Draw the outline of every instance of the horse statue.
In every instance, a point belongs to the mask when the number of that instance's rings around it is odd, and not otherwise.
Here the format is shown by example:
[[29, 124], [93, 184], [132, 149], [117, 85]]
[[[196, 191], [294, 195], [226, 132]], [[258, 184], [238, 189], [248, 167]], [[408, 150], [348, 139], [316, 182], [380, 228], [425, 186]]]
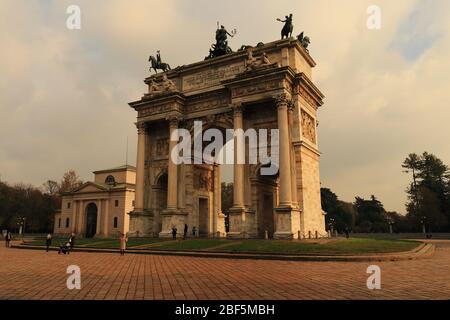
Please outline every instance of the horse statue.
[[294, 29], [293, 22], [293, 16], [291, 13], [290, 15], [285, 17], [285, 20], [280, 20], [282, 19], [277, 18], [277, 21], [285, 23], [282, 29], [281, 34], [281, 38], [283, 39], [292, 37], [293, 27]]
[[166, 63], [160, 62], [159, 64], [155, 57], [151, 55], [148, 61], [151, 62], [151, 66], [149, 70], [151, 71], [153, 68], [157, 74], [158, 73], [158, 69], [162, 70], [164, 72], [168, 71], [166, 70], [171, 70], [170, 65]]

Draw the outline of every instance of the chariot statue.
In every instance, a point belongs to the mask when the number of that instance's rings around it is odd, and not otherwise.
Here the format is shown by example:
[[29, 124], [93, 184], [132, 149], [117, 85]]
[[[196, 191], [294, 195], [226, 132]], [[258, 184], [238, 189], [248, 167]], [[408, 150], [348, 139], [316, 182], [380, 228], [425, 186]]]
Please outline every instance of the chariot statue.
[[209, 55], [205, 59], [209, 59], [221, 56], [233, 52], [232, 50], [228, 45], [228, 36], [233, 37], [237, 34], [236, 29], [234, 29], [231, 33], [227, 31], [225, 27], [222, 24], [221, 26], [217, 28], [215, 37], [216, 43], [212, 45], [209, 51]]

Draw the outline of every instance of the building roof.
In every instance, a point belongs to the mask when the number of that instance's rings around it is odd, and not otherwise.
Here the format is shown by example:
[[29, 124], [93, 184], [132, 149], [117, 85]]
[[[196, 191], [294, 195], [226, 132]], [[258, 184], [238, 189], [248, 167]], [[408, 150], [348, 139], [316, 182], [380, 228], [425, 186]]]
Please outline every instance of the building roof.
[[124, 165], [120, 166], [108, 169], [100, 170], [92, 172], [95, 174], [104, 173], [123, 171], [136, 171], [136, 167], [129, 165]]
[[65, 192], [61, 194], [64, 196], [73, 195], [77, 193], [83, 193], [83, 189], [89, 186], [92, 186], [99, 190], [95, 191], [88, 191], [91, 192], [104, 192], [123, 191], [129, 189], [135, 190], [135, 184], [123, 183], [118, 184], [114, 185], [101, 184], [89, 181], [88, 181], [77, 188], [69, 192]]

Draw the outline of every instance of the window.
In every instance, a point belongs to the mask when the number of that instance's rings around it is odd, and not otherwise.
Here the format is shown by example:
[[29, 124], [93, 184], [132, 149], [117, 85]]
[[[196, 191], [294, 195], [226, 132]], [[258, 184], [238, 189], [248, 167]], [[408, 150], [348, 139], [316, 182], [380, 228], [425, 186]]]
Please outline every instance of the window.
[[135, 207], [135, 200], [132, 201], [132, 206]]
[[115, 207], [118, 207], [119, 205], [119, 200], [115, 200]]
[[116, 228], [118, 227], [118, 218], [116, 217], [114, 217], [113, 227]]
[[68, 218], [66, 218], [66, 228], [69, 228], [70, 223], [70, 219]]
[[105, 184], [115, 186], [116, 184], [115, 179], [112, 175], [108, 175], [105, 180]]
[[67, 202], [67, 208], [70, 209], [71, 207], [71, 202]]
[[59, 218], [58, 223], [58, 228], [62, 227], [61, 226], [61, 218]]

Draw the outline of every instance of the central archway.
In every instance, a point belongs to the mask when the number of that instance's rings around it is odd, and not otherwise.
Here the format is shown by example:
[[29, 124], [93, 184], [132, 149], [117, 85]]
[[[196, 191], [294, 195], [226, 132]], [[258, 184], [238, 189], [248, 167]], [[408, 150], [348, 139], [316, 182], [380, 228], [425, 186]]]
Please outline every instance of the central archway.
[[98, 212], [97, 205], [94, 203], [89, 203], [87, 207], [86, 208], [86, 232], [85, 237], [87, 238], [91, 238], [95, 236], [97, 227], [97, 210]]

